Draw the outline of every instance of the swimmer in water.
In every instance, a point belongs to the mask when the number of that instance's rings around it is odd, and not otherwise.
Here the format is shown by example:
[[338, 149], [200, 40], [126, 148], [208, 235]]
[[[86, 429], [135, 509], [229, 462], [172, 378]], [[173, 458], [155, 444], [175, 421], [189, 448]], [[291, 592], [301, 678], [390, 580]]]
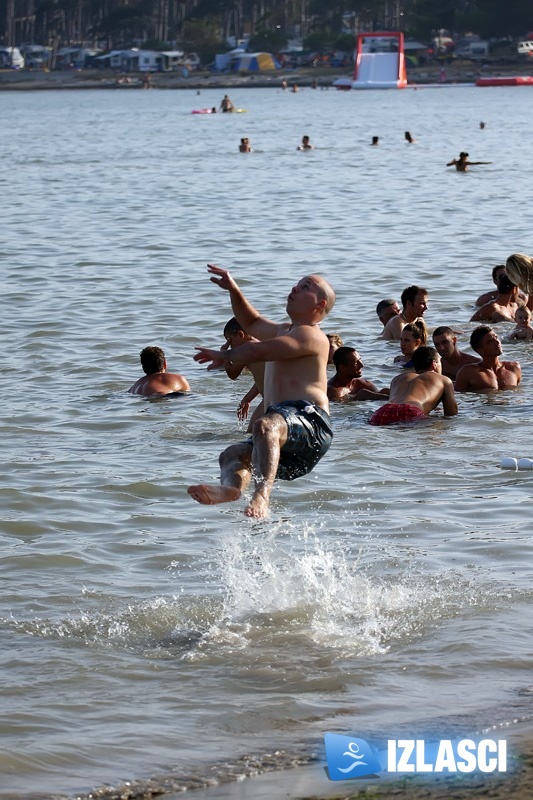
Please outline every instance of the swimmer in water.
[[414, 369], [413, 365], [412, 356], [416, 349], [426, 345], [427, 334], [425, 324], [409, 323], [403, 327], [400, 337], [400, 346], [401, 354], [394, 358], [394, 363], [406, 369]]
[[220, 104], [220, 110], [225, 113], [231, 112], [235, 111], [235, 108], [232, 102], [226, 94]]
[[445, 326], [439, 326], [433, 332], [432, 336], [434, 345], [441, 358], [441, 362], [442, 374], [454, 381], [459, 370], [463, 366], [467, 364], [479, 363], [480, 359], [475, 356], [462, 351], [457, 346], [457, 338], [452, 328]]
[[140, 356], [141, 364], [146, 376], [141, 378], [128, 389], [129, 393], [148, 397], [163, 396], [178, 392], [188, 392], [190, 388], [188, 381], [181, 375], [166, 372], [167, 364], [163, 350], [158, 347], [146, 347], [141, 351]]
[[401, 313], [397, 301], [391, 298], [386, 298], [379, 302], [376, 307], [376, 313], [385, 328], [388, 321], [393, 317]]
[[416, 140], [412, 138], [412, 137], [409, 131], [404, 132], [404, 136], [405, 140], [409, 143], [416, 143]]
[[[369, 420], [370, 424], [380, 426], [426, 418], [441, 402], [445, 416], [455, 416], [458, 412], [452, 380], [441, 374], [440, 356], [433, 347], [421, 346], [413, 354], [413, 365], [416, 372], [405, 372], [395, 377], [390, 384], [389, 402], [374, 412]], [[356, 394], [356, 399], [381, 399], [383, 395], [376, 395], [363, 389]]]
[[523, 341], [527, 341], [529, 342], [533, 340], [533, 328], [531, 325], [532, 312], [527, 306], [523, 305], [517, 309], [515, 314], [516, 328], [509, 334], [509, 340]]
[[468, 167], [474, 165], [481, 165], [492, 164], [492, 162], [469, 162], [468, 159], [469, 154], [465, 152], [461, 152], [458, 159], [453, 159], [452, 161], [448, 162], [446, 166], [455, 166], [456, 170], [460, 172], [464, 172], [468, 171]]
[[241, 142], [239, 146], [239, 151], [245, 153], [253, 152], [252, 148], [249, 142], [249, 140], [246, 136], [246, 138], [241, 138]]
[[[337, 349], [333, 356], [333, 362], [336, 369], [336, 373], [328, 382], [327, 394], [330, 401], [342, 401], [353, 400], [357, 392], [364, 388], [376, 393], [378, 393], [377, 387], [371, 382], [361, 377], [364, 366], [359, 354], [354, 348], [344, 346]], [[388, 389], [383, 391], [388, 397]]]
[[310, 137], [305, 135], [304, 135], [302, 139], [302, 143], [297, 147], [297, 150], [303, 151], [304, 150], [310, 150], [314, 149], [314, 147], [310, 142]]
[[463, 366], [457, 374], [455, 386], [457, 392], [475, 392], [513, 388], [519, 385], [521, 380], [521, 367], [517, 361], [499, 361], [502, 354], [502, 345], [496, 333], [488, 326], [478, 326], [472, 333], [470, 339], [470, 347], [481, 356], [480, 363]]
[[371, 146], [378, 146], [379, 144], [379, 137], [377, 136], [373, 136], [372, 139]]

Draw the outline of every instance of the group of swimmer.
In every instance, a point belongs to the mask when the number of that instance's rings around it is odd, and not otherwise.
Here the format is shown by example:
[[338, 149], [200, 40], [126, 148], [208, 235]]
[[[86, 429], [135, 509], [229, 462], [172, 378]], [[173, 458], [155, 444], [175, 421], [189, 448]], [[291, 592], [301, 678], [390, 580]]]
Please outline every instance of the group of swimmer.
[[[447, 326], [438, 326], [432, 333], [434, 347], [427, 346], [427, 331], [423, 317], [428, 307], [428, 291], [414, 284], [401, 293], [402, 308], [390, 297], [379, 302], [375, 310], [383, 326], [382, 339], [400, 341], [402, 352], [401, 373], [395, 376], [389, 386], [379, 390], [372, 382], [362, 378], [363, 362], [355, 348], [344, 346], [338, 334], [324, 334], [320, 327], [336, 302], [334, 288], [319, 275], [306, 275], [293, 287], [287, 298], [286, 311], [290, 321], [278, 323], [265, 318], [247, 299], [229, 272], [209, 263], [210, 281], [229, 294], [233, 315], [224, 328], [225, 344], [219, 348], [198, 347], [194, 360], [212, 370], [224, 368], [229, 378], [236, 379], [246, 366], [252, 374], [255, 383], [240, 403], [237, 412], [239, 419], [246, 419], [254, 397], [263, 398], [250, 419], [248, 440], [229, 446], [220, 455], [220, 484], [201, 484], [188, 487], [188, 494], [200, 504], [217, 504], [239, 500], [253, 478], [255, 487], [244, 514], [252, 518], [267, 517], [271, 492], [276, 479], [291, 480], [309, 473], [328, 450], [333, 438], [328, 402], [386, 400], [385, 404], [370, 416], [370, 425], [383, 425], [425, 418], [441, 403], [445, 417], [459, 413], [454, 393], [510, 389], [519, 385], [522, 371], [518, 362], [500, 360], [503, 345], [490, 325], [481, 325], [472, 332], [469, 343], [476, 356], [458, 349], [456, 331]], [[531, 310], [533, 306], [533, 259], [521, 253], [510, 256], [497, 279], [497, 289], [478, 298], [478, 320], [496, 323], [503, 320], [514, 320], [517, 325], [510, 338], [532, 341]], [[164, 353], [158, 348], [145, 348], [140, 356], [145, 374], [128, 391], [148, 397], [176, 395], [190, 390], [187, 380], [180, 375], [167, 373]], [[332, 378], [327, 378], [327, 365], [332, 362], [336, 371]]]
[[[445, 165], [448, 167], [453, 165], [458, 172], [467, 172], [469, 166], [490, 164], [493, 162], [477, 161], [468, 161], [469, 153], [462, 151], [457, 159], [453, 159]], [[233, 112], [237, 110], [228, 95], [224, 95], [220, 105], [221, 112]], [[248, 138], [241, 138], [238, 152], [249, 153], [253, 151]], [[301, 151], [313, 150], [314, 146], [310, 143], [310, 139], [307, 135], [302, 138], [301, 144], [296, 149]], [[404, 131], [404, 140], [409, 144], [416, 144], [416, 139], [414, 139], [409, 131]], [[379, 146], [379, 136], [372, 136], [371, 146]], [[287, 88], [287, 84], [284, 80], [281, 85], [284, 90]], [[217, 113], [217, 108], [213, 107], [210, 113]], [[480, 128], [484, 129], [485, 123], [480, 121]], [[298, 91], [298, 87], [294, 85], [291, 91]]]

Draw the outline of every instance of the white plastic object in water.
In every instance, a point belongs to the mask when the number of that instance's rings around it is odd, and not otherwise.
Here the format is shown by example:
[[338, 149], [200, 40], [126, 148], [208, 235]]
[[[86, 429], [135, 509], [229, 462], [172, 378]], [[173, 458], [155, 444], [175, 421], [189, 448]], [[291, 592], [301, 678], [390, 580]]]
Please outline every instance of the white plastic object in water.
[[516, 471], [518, 467], [518, 463], [516, 458], [510, 457], [505, 457], [501, 459], [501, 469], [510, 469]]
[[533, 460], [529, 458], [522, 458], [518, 460], [517, 465], [518, 469], [533, 469]]

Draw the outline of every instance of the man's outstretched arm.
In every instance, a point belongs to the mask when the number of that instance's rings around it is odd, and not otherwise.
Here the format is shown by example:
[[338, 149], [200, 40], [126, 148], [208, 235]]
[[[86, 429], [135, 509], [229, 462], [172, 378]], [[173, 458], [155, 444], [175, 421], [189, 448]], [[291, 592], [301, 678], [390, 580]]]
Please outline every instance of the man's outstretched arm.
[[262, 340], [272, 338], [277, 334], [278, 324], [262, 316], [259, 312], [246, 298], [228, 271], [220, 268], [212, 264], [208, 264], [208, 270], [211, 274], [210, 280], [221, 288], [229, 292], [234, 316], [245, 331], [256, 338]]
[[223, 351], [199, 347], [194, 348], [198, 351], [194, 356], [194, 360], [202, 364], [211, 362], [207, 370], [213, 370], [223, 365], [226, 360], [237, 365], [242, 364], [244, 365], [269, 361], [289, 360], [315, 354], [319, 352], [324, 343], [320, 341], [323, 334], [314, 330], [312, 326], [302, 326], [288, 334], [267, 340], [247, 343], [236, 348]]

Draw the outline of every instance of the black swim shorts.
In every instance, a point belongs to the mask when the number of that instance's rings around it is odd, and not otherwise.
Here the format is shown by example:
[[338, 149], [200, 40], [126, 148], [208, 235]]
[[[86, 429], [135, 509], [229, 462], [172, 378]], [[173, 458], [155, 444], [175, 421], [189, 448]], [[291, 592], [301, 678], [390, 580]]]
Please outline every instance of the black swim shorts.
[[288, 436], [286, 442], [281, 449], [280, 460], [276, 477], [282, 480], [293, 480], [310, 472], [330, 447], [333, 436], [329, 415], [321, 408], [307, 401], [288, 401], [268, 407], [265, 414], [274, 413], [280, 414], [285, 419], [288, 429]]

